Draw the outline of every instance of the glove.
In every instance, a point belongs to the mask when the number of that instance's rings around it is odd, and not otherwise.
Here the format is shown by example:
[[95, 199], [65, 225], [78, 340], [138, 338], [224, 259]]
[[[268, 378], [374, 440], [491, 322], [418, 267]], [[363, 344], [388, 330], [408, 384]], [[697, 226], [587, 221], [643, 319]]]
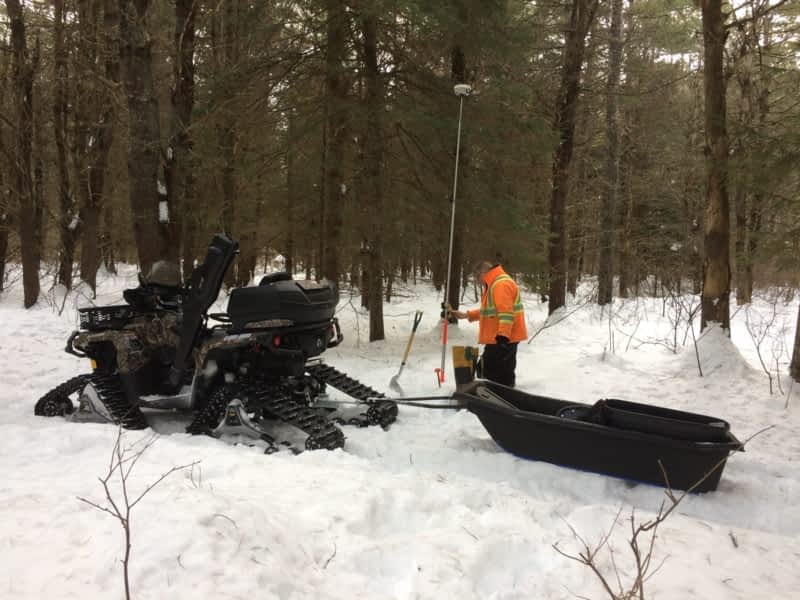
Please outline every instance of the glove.
[[509, 338], [498, 334], [495, 338], [495, 355], [495, 359], [500, 363], [505, 363], [511, 360], [515, 353], [515, 348], [510, 342]]
[[497, 335], [495, 338], [495, 343], [496, 341], [497, 345], [503, 348], [508, 348], [510, 344], [510, 340], [506, 337], [501, 335]]
[[440, 314], [440, 318], [443, 319], [447, 318], [448, 322], [452, 324], [457, 323], [458, 318], [455, 313], [459, 311], [453, 311], [448, 303], [446, 306], [445, 303], [442, 303], [442, 309]]

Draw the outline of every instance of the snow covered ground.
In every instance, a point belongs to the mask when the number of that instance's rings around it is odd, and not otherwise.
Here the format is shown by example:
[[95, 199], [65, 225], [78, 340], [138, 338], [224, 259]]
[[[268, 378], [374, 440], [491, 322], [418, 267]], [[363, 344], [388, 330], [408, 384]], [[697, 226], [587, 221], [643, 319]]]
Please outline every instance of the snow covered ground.
[[[630, 582], [632, 559], [627, 543], [632, 511], [638, 523], [654, 516], [665, 497], [663, 489], [517, 458], [500, 450], [471, 413], [404, 408], [391, 430], [346, 428], [346, 450], [264, 455], [260, 450], [181, 433], [174, 420], [153, 418], [153, 427], [162, 434], [132, 472], [134, 494], [174, 466], [200, 461], [194, 468], [174, 474], [152, 490], [132, 512], [131, 588], [134, 599], [192, 598], [367, 598], [554, 599], [607, 597], [591, 570], [558, 554], [582, 550], [573, 530], [591, 545], [599, 542], [619, 515], [609, 543], [623, 584]], [[520, 347], [517, 387], [527, 391], [589, 403], [606, 396], [641, 401], [724, 417], [740, 440], [773, 425], [727, 463], [718, 491], [686, 498], [661, 527], [653, 551], [653, 564], [664, 564], [645, 584], [646, 598], [790, 598], [800, 589], [800, 389], [784, 377], [772, 396], [746, 324], [757, 334], [772, 320], [770, 333], [761, 344], [762, 357], [773, 372], [776, 355], [783, 371], [793, 338], [797, 299], [787, 305], [762, 299], [734, 316], [732, 342], [712, 331], [699, 341], [701, 378], [691, 338], [681, 326], [676, 335], [669, 321], [675, 310], [659, 298], [617, 302], [612, 321], [587, 304]], [[45, 391], [89, 366], [61, 351], [75, 323], [74, 297], [70, 296], [61, 315], [47, 301], [25, 312], [19, 290], [0, 297], [0, 599], [122, 598], [123, 537], [119, 523], [76, 499], [104, 500], [97, 477], [105, 474], [117, 431], [115, 427], [33, 417], [33, 404]], [[397, 297], [386, 307], [387, 341], [367, 343], [367, 315], [357, 310], [358, 298], [343, 297], [339, 311], [346, 342], [323, 355], [328, 362], [382, 391], [397, 371], [415, 308], [426, 312], [401, 382], [407, 395], [439, 393], [433, 372], [439, 361], [437, 296], [428, 284], [399, 288]], [[531, 293], [525, 297], [530, 334], [544, 325], [547, 308]], [[111, 299], [135, 279], [132, 269], [123, 276], [102, 278], [101, 298]], [[478, 335], [474, 325], [461, 324], [451, 343], [472, 344]], [[598, 555], [597, 564], [616, 586], [610, 555], [605, 550]], [[148, 432], [128, 432], [125, 444], [141, 439]], [[453, 391], [451, 371], [444, 392]]]

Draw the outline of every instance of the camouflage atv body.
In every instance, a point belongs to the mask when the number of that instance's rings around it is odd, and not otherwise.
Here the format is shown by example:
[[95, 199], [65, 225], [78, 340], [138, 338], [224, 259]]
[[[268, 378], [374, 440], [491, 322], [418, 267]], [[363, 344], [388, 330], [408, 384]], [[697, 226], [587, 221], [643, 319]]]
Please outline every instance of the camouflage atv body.
[[196, 268], [186, 286], [180, 286], [177, 270], [158, 262], [146, 277], [140, 277], [140, 286], [123, 292], [127, 304], [79, 310], [81, 328], [68, 338], [66, 352], [90, 359], [94, 372], [71, 379], [42, 397], [36, 405], [35, 414], [51, 416], [76, 412], [71, 397], [78, 397], [78, 410], [72, 418], [109, 421], [134, 429], [148, 426], [143, 409], [187, 410], [194, 417], [187, 430], [192, 433], [243, 433], [264, 439], [272, 450], [276, 442], [266, 426], [271, 421], [282, 421], [306, 433], [305, 448], [338, 448], [344, 445], [344, 436], [337, 426], [340, 411], [333, 410], [325, 393], [327, 384], [341, 389], [362, 406], [360, 414], [345, 420], [358, 425], [379, 424], [385, 427], [395, 419], [398, 407], [379, 393], [319, 361], [320, 355], [343, 340], [334, 311], [339, 298], [334, 285], [323, 282], [293, 280], [287, 272], [265, 276], [258, 286], [233, 289], [229, 299], [227, 312], [210, 314], [226, 272], [238, 251], [238, 244], [223, 235], [214, 236], [204, 262]]

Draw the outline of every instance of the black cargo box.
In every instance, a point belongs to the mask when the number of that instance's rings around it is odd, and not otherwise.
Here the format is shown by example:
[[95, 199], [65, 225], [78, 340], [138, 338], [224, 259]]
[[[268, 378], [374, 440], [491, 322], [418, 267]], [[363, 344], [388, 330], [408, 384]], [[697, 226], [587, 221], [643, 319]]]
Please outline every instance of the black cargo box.
[[276, 326], [267, 322], [286, 321], [286, 325], [301, 325], [330, 321], [333, 317], [338, 299], [338, 295], [334, 287], [327, 283], [308, 280], [273, 279], [259, 286], [233, 289], [228, 306], [228, 314], [234, 329], [269, 327]]

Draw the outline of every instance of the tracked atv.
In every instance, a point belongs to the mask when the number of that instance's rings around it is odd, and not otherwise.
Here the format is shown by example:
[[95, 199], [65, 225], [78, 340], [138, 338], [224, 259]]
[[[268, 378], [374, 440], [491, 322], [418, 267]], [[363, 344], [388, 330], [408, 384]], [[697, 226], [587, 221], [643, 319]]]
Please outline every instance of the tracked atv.
[[[203, 263], [196, 268], [187, 284], [180, 287], [178, 273], [163, 264], [157, 264], [148, 277], [140, 277], [139, 287], [123, 291], [126, 304], [79, 309], [80, 329], [71, 334], [64, 349], [70, 354], [91, 359], [93, 373], [77, 376], [51, 390], [35, 404], [36, 416], [68, 416], [74, 420], [108, 421], [130, 429], [146, 429], [148, 408], [188, 412], [192, 419], [186, 430], [194, 434], [242, 434], [266, 441], [268, 452], [280, 448], [272, 426], [277, 422], [303, 432], [305, 449], [343, 448], [345, 437], [338, 424], [387, 426], [397, 418], [397, 403], [320, 361], [319, 356], [343, 340], [334, 311], [339, 298], [335, 287], [323, 282], [293, 280], [288, 273], [267, 274], [257, 286], [233, 289], [225, 313], [208, 314], [219, 293], [225, 274], [238, 251], [238, 244], [223, 235], [214, 236]], [[343, 408], [347, 403], [332, 402], [326, 393], [326, 386], [335, 387], [355, 400], [356, 414], [348, 417]]]

